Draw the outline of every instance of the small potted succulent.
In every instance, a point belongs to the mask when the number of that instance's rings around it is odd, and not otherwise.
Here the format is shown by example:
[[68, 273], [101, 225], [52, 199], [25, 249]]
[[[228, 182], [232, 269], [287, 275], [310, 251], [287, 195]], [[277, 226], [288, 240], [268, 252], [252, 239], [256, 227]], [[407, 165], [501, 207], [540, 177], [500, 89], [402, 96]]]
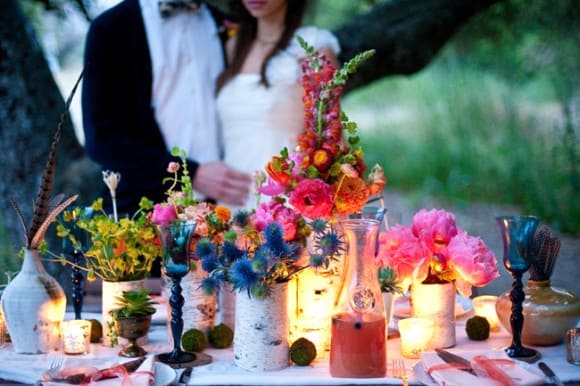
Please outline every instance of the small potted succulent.
[[118, 307], [110, 311], [113, 320], [110, 330], [110, 337], [112, 341], [116, 341], [119, 336], [127, 339], [130, 343], [118, 353], [120, 356], [129, 357], [138, 357], [146, 355], [146, 351], [137, 344], [136, 340], [141, 337], [147, 334], [151, 324], [151, 319], [156, 310], [153, 306], [156, 302], [151, 299], [147, 289], [135, 291], [124, 291], [122, 295], [115, 297]]

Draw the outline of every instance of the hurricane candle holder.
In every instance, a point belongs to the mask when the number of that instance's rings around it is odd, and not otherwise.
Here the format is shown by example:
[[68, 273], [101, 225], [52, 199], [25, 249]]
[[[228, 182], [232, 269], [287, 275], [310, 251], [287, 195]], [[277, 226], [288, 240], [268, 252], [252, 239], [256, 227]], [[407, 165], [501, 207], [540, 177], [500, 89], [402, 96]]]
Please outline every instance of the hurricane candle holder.
[[419, 358], [420, 353], [426, 350], [427, 347], [433, 333], [434, 325], [434, 321], [429, 319], [417, 318], [406, 318], [398, 321], [398, 325], [401, 339], [401, 349], [403, 357], [412, 358]]
[[497, 223], [499, 227], [503, 243], [503, 261], [506, 268], [511, 274], [513, 278], [512, 287], [510, 294], [512, 305], [510, 322], [512, 331], [512, 344], [504, 350], [510, 357], [532, 362], [538, 359], [541, 355], [536, 350], [529, 348], [523, 347], [521, 343], [521, 336], [524, 322], [523, 309], [523, 302], [525, 298], [525, 294], [523, 290], [522, 276], [529, 268], [536, 256], [532, 252], [532, 245], [535, 232], [539, 223], [539, 219], [534, 216], [501, 216], [496, 218]]
[[62, 336], [63, 350], [65, 354], [87, 354], [90, 350], [91, 321], [86, 320], [68, 320], [62, 322]]
[[498, 300], [498, 297], [493, 295], [484, 295], [473, 298], [472, 302], [474, 310], [475, 315], [485, 317], [489, 323], [491, 331], [499, 331], [499, 321], [498, 316], [496, 310], [496, 304]]

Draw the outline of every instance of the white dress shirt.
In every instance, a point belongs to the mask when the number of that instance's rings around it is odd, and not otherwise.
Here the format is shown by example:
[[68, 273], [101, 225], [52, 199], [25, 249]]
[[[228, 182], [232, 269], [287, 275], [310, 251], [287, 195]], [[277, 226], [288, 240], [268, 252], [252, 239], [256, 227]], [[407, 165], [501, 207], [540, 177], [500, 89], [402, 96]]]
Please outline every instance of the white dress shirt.
[[156, 119], [169, 150], [175, 147], [185, 150], [188, 157], [202, 163], [219, 160], [218, 128], [215, 104], [215, 82], [218, 76], [223, 70], [224, 59], [217, 27], [205, 3], [199, 12], [182, 11], [163, 19], [158, 11], [157, 0], [139, 0], [151, 57], [153, 73], [152, 103]]

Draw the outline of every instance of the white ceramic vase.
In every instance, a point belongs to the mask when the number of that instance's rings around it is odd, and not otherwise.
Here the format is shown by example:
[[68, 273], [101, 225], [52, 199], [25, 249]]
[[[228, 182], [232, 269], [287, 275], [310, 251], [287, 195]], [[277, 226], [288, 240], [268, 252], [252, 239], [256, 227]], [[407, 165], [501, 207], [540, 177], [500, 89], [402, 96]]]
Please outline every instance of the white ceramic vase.
[[288, 289], [288, 283], [276, 284], [268, 297], [259, 299], [249, 297], [247, 292], [239, 292], [236, 297], [236, 317], [233, 347], [235, 364], [239, 367], [251, 371], [273, 371], [283, 369], [289, 365], [289, 352], [288, 335], [289, 327], [287, 311]]
[[434, 330], [428, 347], [431, 349], [452, 347], [456, 344], [455, 321], [455, 310], [456, 288], [454, 283], [432, 284], [425, 284], [413, 282], [411, 289], [411, 301], [413, 316], [420, 318], [429, 319], [434, 321]]
[[[110, 324], [115, 320], [109, 312], [117, 307], [115, 297], [117, 296], [121, 296], [124, 291], [138, 291], [146, 288], [146, 282], [144, 278], [140, 280], [115, 282], [103, 281], [102, 284], [102, 316], [103, 338], [103, 345], [108, 347], [111, 346], [111, 329]], [[125, 344], [127, 343], [126, 339], [119, 337], [117, 341], [121, 344]], [[146, 344], [146, 336], [138, 340], [139, 344]]]
[[1, 298], [3, 311], [7, 329], [12, 341], [15, 353], [30, 354], [48, 353], [59, 348], [60, 325], [64, 317], [66, 306], [66, 296], [61, 286], [45, 269], [40, 259], [38, 250], [26, 249], [22, 266], [20, 271], [4, 290]]

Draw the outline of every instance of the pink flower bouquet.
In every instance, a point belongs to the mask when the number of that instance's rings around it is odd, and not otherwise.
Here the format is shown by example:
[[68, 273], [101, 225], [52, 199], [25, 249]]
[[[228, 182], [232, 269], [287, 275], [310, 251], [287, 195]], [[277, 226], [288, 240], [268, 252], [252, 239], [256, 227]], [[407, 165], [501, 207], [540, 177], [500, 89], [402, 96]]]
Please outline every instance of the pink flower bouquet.
[[449, 282], [454, 281], [460, 294], [464, 296], [470, 296], [472, 286], [483, 287], [499, 276], [496, 258], [483, 241], [478, 237], [471, 236], [464, 230], [457, 227], [454, 215], [444, 210], [428, 210], [423, 209], [416, 213], [411, 226], [400, 225], [380, 234], [377, 261], [380, 266], [387, 266], [393, 269], [406, 291], [413, 280], [426, 283]]

